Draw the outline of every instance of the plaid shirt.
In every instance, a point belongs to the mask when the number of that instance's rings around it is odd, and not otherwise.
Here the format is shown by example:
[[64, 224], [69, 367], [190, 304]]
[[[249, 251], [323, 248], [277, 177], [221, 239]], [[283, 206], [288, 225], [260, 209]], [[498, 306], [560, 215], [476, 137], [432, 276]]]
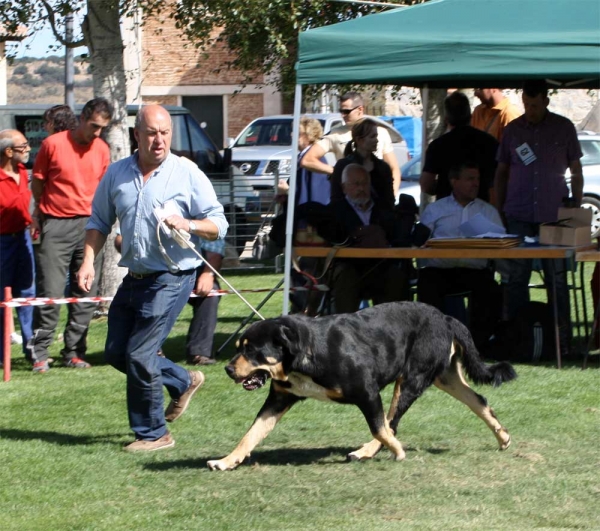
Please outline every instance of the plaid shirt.
[[199, 242], [200, 249], [204, 251], [216, 253], [224, 257], [225, 251], [224, 253], [225, 245], [225, 240], [221, 238], [213, 241], [210, 241], [200, 238], [200, 244]]

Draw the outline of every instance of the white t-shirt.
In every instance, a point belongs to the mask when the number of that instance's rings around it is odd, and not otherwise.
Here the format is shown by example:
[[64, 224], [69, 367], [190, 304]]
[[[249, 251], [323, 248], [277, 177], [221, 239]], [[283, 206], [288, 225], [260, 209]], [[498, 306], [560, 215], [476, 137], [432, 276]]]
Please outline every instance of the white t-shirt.
[[[316, 142], [326, 153], [333, 153], [337, 161], [344, 158], [344, 151], [347, 144], [352, 138], [351, 132], [352, 126], [344, 124], [336, 127], [329, 133]], [[383, 159], [383, 155], [393, 152], [393, 148], [389, 132], [383, 127], [377, 126], [378, 138], [378, 142], [375, 154], [378, 158]]]

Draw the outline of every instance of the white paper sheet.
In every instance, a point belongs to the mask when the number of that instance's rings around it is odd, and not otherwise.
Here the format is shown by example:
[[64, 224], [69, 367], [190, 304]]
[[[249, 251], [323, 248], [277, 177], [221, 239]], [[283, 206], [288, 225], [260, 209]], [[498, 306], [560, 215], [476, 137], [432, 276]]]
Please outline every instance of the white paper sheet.
[[466, 237], [506, 238], [511, 237], [515, 237], [515, 235], [507, 235], [503, 226], [495, 224], [479, 213], [459, 226], [459, 228]]

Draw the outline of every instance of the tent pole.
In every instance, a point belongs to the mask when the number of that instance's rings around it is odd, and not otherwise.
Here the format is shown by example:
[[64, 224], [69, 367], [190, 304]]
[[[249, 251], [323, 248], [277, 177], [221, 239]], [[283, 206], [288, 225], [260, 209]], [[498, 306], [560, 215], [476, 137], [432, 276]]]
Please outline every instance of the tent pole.
[[[427, 146], [427, 129], [428, 111], [429, 89], [426, 82], [421, 89], [421, 95], [423, 112], [422, 113], [422, 140], [421, 149], [420, 172], [422, 174]], [[420, 214], [427, 204], [429, 199], [429, 197], [421, 191], [420, 198]]]
[[291, 275], [292, 249], [293, 247], [293, 225], [296, 190], [296, 183], [297, 177], [299, 126], [302, 98], [302, 86], [298, 83], [295, 88], [294, 109], [292, 132], [292, 149], [288, 196], [286, 226], [286, 244], [285, 248], [283, 306], [282, 315], [287, 315], [289, 312], [289, 298]]

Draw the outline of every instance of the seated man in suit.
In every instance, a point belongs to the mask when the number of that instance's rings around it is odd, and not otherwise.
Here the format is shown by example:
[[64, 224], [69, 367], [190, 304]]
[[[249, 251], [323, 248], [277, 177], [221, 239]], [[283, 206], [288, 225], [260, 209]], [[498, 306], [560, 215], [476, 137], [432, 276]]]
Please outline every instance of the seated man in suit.
[[[363, 247], [388, 247], [394, 242], [396, 226], [394, 214], [391, 210], [384, 208], [372, 199], [370, 177], [369, 173], [362, 165], [352, 163], [345, 167], [342, 174], [342, 183], [344, 198], [330, 203], [329, 210], [335, 222], [338, 241], [349, 239], [352, 245]], [[333, 264], [332, 277], [332, 289], [336, 314], [358, 311], [361, 299], [372, 299], [374, 304], [408, 299], [408, 273], [406, 264], [399, 260], [381, 259], [336, 259]]]
[[[501, 313], [501, 290], [486, 259], [419, 259], [419, 275], [417, 289], [419, 301], [432, 305], [443, 311], [445, 296], [471, 291], [470, 327], [476, 346], [482, 347], [490, 337]], [[459, 227], [478, 213], [502, 228], [502, 221], [497, 211], [493, 206], [477, 197], [480, 183], [480, 174], [478, 164], [468, 162], [451, 168], [449, 174], [452, 191], [451, 195], [428, 205], [421, 216], [421, 222], [431, 230], [431, 237], [444, 237], [459, 238], [464, 236]]]

